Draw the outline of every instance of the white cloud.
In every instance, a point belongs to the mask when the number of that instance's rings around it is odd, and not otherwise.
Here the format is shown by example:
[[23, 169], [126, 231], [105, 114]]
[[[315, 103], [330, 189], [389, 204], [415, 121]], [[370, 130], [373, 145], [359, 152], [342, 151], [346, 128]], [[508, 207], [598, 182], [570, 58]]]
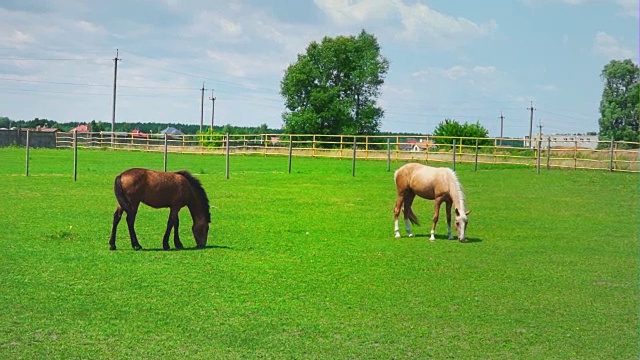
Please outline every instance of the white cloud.
[[396, 10], [396, 1], [382, 0], [314, 0], [314, 3], [335, 22], [342, 25], [346, 25], [355, 22], [363, 22], [367, 20], [386, 18], [391, 12]]
[[425, 70], [412, 73], [412, 77], [416, 79], [425, 79], [434, 76], [443, 77], [453, 81], [465, 78], [478, 77], [486, 76], [497, 72], [495, 66], [483, 66], [467, 67], [460, 65], [455, 65], [446, 69], [434, 67], [430, 67]]
[[621, 14], [626, 16], [639, 17], [639, 0], [520, 0], [521, 3], [531, 6], [548, 4], [551, 3], [559, 3], [576, 6], [579, 5], [584, 5], [592, 3], [602, 3], [614, 5], [620, 7], [622, 11]]
[[315, 4], [335, 23], [342, 26], [366, 22], [374, 22], [382, 20], [392, 23], [392, 30], [397, 38], [414, 42], [421, 41], [426, 41], [433, 45], [443, 48], [452, 48], [469, 42], [479, 37], [485, 36], [491, 33], [498, 27], [493, 19], [481, 25], [463, 17], [454, 17], [439, 12], [426, 5], [419, 3], [407, 4], [400, 0], [314, 0]]
[[593, 49], [596, 54], [601, 55], [607, 57], [611, 59], [621, 59], [632, 58], [636, 57], [636, 53], [632, 50], [624, 47], [620, 45], [618, 40], [614, 37], [604, 32], [598, 32], [594, 39]]

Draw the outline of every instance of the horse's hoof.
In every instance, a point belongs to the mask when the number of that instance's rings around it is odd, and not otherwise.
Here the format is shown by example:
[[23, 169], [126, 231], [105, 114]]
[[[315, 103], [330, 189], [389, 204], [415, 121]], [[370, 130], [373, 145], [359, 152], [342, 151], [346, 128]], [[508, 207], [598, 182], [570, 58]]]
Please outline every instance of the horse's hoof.
[[170, 248], [167, 244], [167, 246], [163, 246], [163, 249], [166, 250], [170, 250]]
[[133, 249], [137, 251], [142, 249], [141, 245], [137, 245], [133, 246]]
[[401, 236], [399, 233], [395, 234], [394, 238], [395, 237], [397, 239], [401, 238]]
[[429, 241], [434, 242], [436, 239], [433, 237], [429, 239]]
[[175, 249], [177, 250], [181, 250], [184, 249], [184, 246], [180, 244], [181, 245], [175, 245]]
[[110, 248], [110, 250], [116, 250], [116, 246], [115, 245], [111, 245]]
[[414, 234], [410, 233], [409, 235], [408, 233], [408, 237], [412, 238], [413, 236], [414, 238]]

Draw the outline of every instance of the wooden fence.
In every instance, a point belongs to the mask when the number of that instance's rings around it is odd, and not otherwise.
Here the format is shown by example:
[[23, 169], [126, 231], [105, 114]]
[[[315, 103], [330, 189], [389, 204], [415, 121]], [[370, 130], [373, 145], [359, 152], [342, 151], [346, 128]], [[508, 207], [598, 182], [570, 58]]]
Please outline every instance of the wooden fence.
[[613, 171], [640, 172], [639, 161], [640, 143], [605, 141], [581, 141], [576, 137], [573, 146], [567, 146], [567, 140], [555, 144], [549, 137], [546, 141], [508, 138], [458, 138], [427, 136], [374, 136], [291, 134], [224, 135], [143, 135], [132, 133], [77, 133], [75, 142], [73, 133], [58, 132], [56, 136], [56, 148], [107, 148], [115, 150], [207, 154], [250, 154], [266, 156], [294, 156], [335, 158], [361, 160], [416, 161], [439, 163], [464, 163], [483, 164], [518, 164], [541, 168], [599, 169]]

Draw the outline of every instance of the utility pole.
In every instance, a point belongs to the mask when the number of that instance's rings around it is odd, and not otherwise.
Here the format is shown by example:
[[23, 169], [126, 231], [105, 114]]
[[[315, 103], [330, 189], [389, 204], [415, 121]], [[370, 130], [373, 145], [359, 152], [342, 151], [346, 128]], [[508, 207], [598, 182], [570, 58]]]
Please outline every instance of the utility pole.
[[213, 95], [213, 89], [211, 89], [211, 97], [208, 99], [212, 101], [212, 105], [211, 122], [211, 129], [213, 133], [214, 121], [215, 106], [215, 102], [216, 98]]
[[204, 92], [205, 90], [204, 85], [204, 81], [201, 90], [201, 106], [200, 125], [200, 133], [202, 133], [203, 129], [203, 121], [204, 103]]
[[112, 147], [114, 143], [115, 129], [115, 120], [116, 100], [117, 78], [117, 67], [118, 63], [121, 59], [118, 58], [119, 51], [117, 48], [116, 57], [112, 60], [114, 60], [114, 72], [113, 91], [112, 114], [111, 135], [112, 143]]
[[533, 147], [532, 136], [533, 120], [534, 112], [535, 108], [533, 107], [533, 103], [531, 100], [531, 107], [526, 109], [530, 110], [530, 124], [529, 137], [530, 145], [531, 149]]
[[501, 110], [501, 114], [500, 117], [499, 116], [501, 122], [500, 123], [500, 145], [502, 145], [503, 131], [503, 125], [504, 117]]

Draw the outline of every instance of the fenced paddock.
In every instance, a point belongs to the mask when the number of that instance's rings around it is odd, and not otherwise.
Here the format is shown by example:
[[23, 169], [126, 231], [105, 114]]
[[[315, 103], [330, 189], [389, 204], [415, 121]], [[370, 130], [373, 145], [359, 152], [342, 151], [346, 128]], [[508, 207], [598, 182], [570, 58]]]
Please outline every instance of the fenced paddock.
[[[79, 181], [70, 181], [71, 149], [31, 149], [33, 176], [24, 176], [24, 148], [1, 148], [0, 153], [0, 180], [3, 184], [0, 235], [0, 359], [127, 358], [193, 359], [197, 358], [346, 359], [486, 358], [491, 359], [622, 359], [638, 358], [638, 224], [640, 220], [637, 174], [603, 171], [546, 171], [537, 176], [533, 166], [482, 165], [476, 172], [473, 163], [459, 163], [457, 169], [471, 212], [466, 244], [445, 240], [446, 226], [441, 218], [435, 243], [427, 240], [433, 203], [417, 199], [413, 208], [424, 224], [414, 228], [416, 238], [393, 239], [392, 209], [396, 195], [391, 174], [380, 161], [359, 161], [357, 177], [351, 177], [351, 162], [327, 157], [296, 157], [294, 171], [287, 173], [287, 157], [257, 155], [232, 157], [234, 176], [225, 178], [225, 156], [171, 153], [168, 170], [190, 169], [202, 181], [213, 207], [208, 249], [162, 252], [160, 244], [169, 211], [141, 207], [135, 225], [144, 251], [131, 251], [125, 226], [119, 226], [117, 252], [107, 250], [114, 209], [113, 178], [127, 167], [140, 166], [161, 169], [164, 162], [157, 152], [84, 149], [78, 153]], [[182, 243], [194, 247], [187, 210], [180, 213]], [[406, 161], [392, 161], [392, 171]]]
[[[438, 163], [472, 163], [476, 166], [490, 164], [518, 164], [547, 169], [559, 168], [578, 169], [592, 169], [627, 172], [639, 172], [639, 143], [601, 141], [585, 142], [575, 139], [574, 146], [567, 146], [567, 141], [529, 141], [525, 139], [479, 138], [451, 138], [431, 136], [374, 136], [269, 134], [247, 135], [184, 135], [178, 136], [148, 135], [141, 137], [137, 134], [117, 133], [113, 136], [109, 133], [77, 133], [77, 139], [79, 148], [122, 150], [198, 154], [223, 154], [228, 151], [232, 155], [255, 154], [266, 156], [283, 156], [369, 160], [420, 161]], [[74, 143], [73, 133], [56, 133], [56, 148], [72, 148]]]

